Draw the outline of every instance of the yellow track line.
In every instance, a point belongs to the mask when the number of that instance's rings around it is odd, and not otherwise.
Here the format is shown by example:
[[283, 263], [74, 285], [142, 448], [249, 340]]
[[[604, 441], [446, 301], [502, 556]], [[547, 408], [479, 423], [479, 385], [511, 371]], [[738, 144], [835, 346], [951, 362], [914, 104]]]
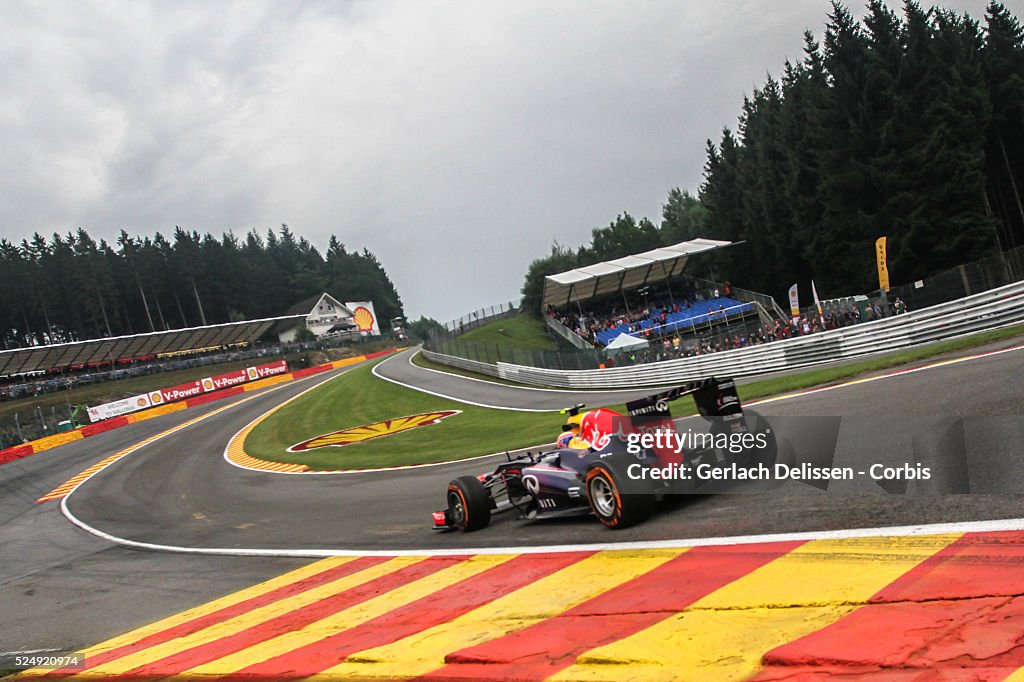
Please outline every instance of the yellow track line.
[[1024, 668], [1020, 668], [1006, 677], [1004, 682], [1024, 682]]
[[242, 399], [185, 422], [139, 442], [108, 457], [84, 470], [37, 500], [39, 502], [63, 498], [72, 492], [76, 487], [95, 474], [125, 456], [157, 440], [191, 426], [201, 421], [258, 397], [254, 395]]
[[351, 656], [344, 662], [309, 679], [326, 679], [374, 677], [395, 680], [422, 675], [443, 666], [445, 655], [454, 651], [493, 640], [552, 617], [654, 569], [687, 550], [650, 550], [643, 552], [602, 551], [520, 589], [499, 597], [487, 604], [452, 620], [387, 645], [367, 650]]
[[351, 629], [394, 610], [511, 560], [516, 555], [479, 555], [405, 585], [396, 588], [379, 596], [348, 608], [298, 630], [285, 633], [275, 638], [204, 665], [195, 667], [182, 673], [185, 678], [198, 677], [206, 675], [225, 675], [314, 643], [340, 632]]
[[[99, 654], [133, 644], [148, 637], [198, 619], [288, 586], [328, 570], [356, 560], [358, 557], [339, 557], [320, 560], [271, 579], [165, 618], [85, 649], [81, 652], [86, 660]], [[30, 669], [20, 673], [18, 678], [44, 676], [49, 673], [50, 669]]]
[[270, 603], [235, 617], [189, 634], [127, 655], [85, 672], [81, 678], [91, 678], [123, 674], [135, 668], [212, 641], [233, 635], [287, 613], [312, 605], [326, 597], [350, 589], [426, 559], [426, 557], [400, 557], [342, 577], [331, 582]]
[[691, 606], [653, 626], [608, 645], [593, 649], [579, 656], [576, 664], [553, 676], [550, 680], [621, 680], [625, 677], [648, 680], [708, 679], [725, 680], [745, 679], [757, 673], [764, 653], [826, 627], [863, 605], [876, 592], [962, 536], [956, 534], [941, 536], [873, 538], [811, 541], [695, 602]]

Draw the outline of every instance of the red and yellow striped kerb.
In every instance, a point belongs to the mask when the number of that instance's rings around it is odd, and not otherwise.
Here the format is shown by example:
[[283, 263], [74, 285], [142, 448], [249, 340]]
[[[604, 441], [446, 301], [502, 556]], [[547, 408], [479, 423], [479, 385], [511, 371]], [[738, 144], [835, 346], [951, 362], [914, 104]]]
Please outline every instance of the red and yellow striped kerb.
[[377, 556], [329, 558], [86, 649], [84, 670], [28, 671], [23, 677], [226, 679], [625, 680], [773, 680], [875, 675], [887, 680], [973, 680], [1020, 679], [1024, 656], [1024, 533], [1009, 532], [821, 540], [652, 550], [449, 556]]

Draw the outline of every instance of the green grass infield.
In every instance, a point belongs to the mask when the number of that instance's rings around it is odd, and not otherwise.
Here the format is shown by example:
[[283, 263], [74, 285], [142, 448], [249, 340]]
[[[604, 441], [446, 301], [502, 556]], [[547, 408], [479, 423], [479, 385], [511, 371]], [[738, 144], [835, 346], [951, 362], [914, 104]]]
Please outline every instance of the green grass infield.
[[[250, 433], [244, 446], [251, 455], [269, 461], [305, 464], [316, 470], [361, 469], [449, 461], [551, 442], [558, 436], [563, 417], [556, 412], [538, 413], [481, 408], [401, 387], [373, 376], [370, 366], [362, 366], [334, 378], [276, 412]], [[757, 381], [737, 387], [744, 402], [831, 383], [1021, 335], [1024, 326], [1017, 326], [898, 352], [888, 356]], [[319, 435], [406, 416], [444, 410], [462, 411], [435, 424], [340, 447], [328, 447], [292, 453], [287, 448]], [[696, 413], [692, 399], [686, 397], [671, 406], [674, 415], [683, 416]], [[587, 407], [601, 406], [598, 393]], [[624, 411], [623, 405], [611, 405], [611, 410]]]
[[[326, 382], [285, 406], [258, 425], [247, 437], [244, 448], [250, 455], [269, 461], [305, 464], [316, 470], [362, 469], [448, 461], [551, 442], [558, 436], [564, 417], [556, 412], [519, 412], [478, 407], [404, 388], [378, 378], [371, 373], [371, 366], [361, 366]], [[407, 416], [445, 410], [461, 411], [434, 424], [339, 447], [333, 446], [291, 453], [287, 451], [291, 446], [320, 435]]]

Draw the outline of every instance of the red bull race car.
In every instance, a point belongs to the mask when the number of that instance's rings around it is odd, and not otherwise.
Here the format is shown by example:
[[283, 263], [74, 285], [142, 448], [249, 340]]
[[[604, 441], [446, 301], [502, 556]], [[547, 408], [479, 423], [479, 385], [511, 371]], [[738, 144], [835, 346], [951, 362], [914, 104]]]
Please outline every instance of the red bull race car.
[[[657, 500], [667, 494], [701, 492], [705, 481], [716, 480], [715, 471], [738, 466], [773, 466], [777, 451], [775, 435], [767, 420], [753, 412], [744, 413], [733, 380], [712, 378], [628, 402], [626, 416], [604, 408], [584, 412], [582, 403], [562, 411], [569, 416], [554, 450], [511, 456], [488, 474], [459, 476], [450, 482], [446, 491], [447, 509], [432, 513], [434, 530], [473, 531], [488, 527], [492, 514], [515, 510], [522, 518], [531, 520], [593, 513], [608, 529], [626, 528], [650, 517]], [[706, 430], [687, 440], [675, 429], [668, 403], [686, 395], [692, 395]]]

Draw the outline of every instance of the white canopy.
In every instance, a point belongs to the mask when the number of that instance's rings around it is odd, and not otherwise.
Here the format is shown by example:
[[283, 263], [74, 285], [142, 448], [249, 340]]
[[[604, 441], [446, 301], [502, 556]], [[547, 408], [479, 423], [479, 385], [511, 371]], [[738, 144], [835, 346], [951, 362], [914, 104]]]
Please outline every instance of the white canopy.
[[621, 350], [633, 350], [650, 347], [648, 341], [644, 339], [635, 337], [626, 333], [622, 333], [606, 346], [606, 350], [610, 351]]
[[691, 240], [637, 254], [576, 269], [545, 277], [543, 305], [563, 306], [572, 302], [585, 300], [623, 290], [634, 289], [650, 282], [662, 281], [679, 275], [685, 267], [689, 256], [731, 245], [733, 242], [701, 238]]

